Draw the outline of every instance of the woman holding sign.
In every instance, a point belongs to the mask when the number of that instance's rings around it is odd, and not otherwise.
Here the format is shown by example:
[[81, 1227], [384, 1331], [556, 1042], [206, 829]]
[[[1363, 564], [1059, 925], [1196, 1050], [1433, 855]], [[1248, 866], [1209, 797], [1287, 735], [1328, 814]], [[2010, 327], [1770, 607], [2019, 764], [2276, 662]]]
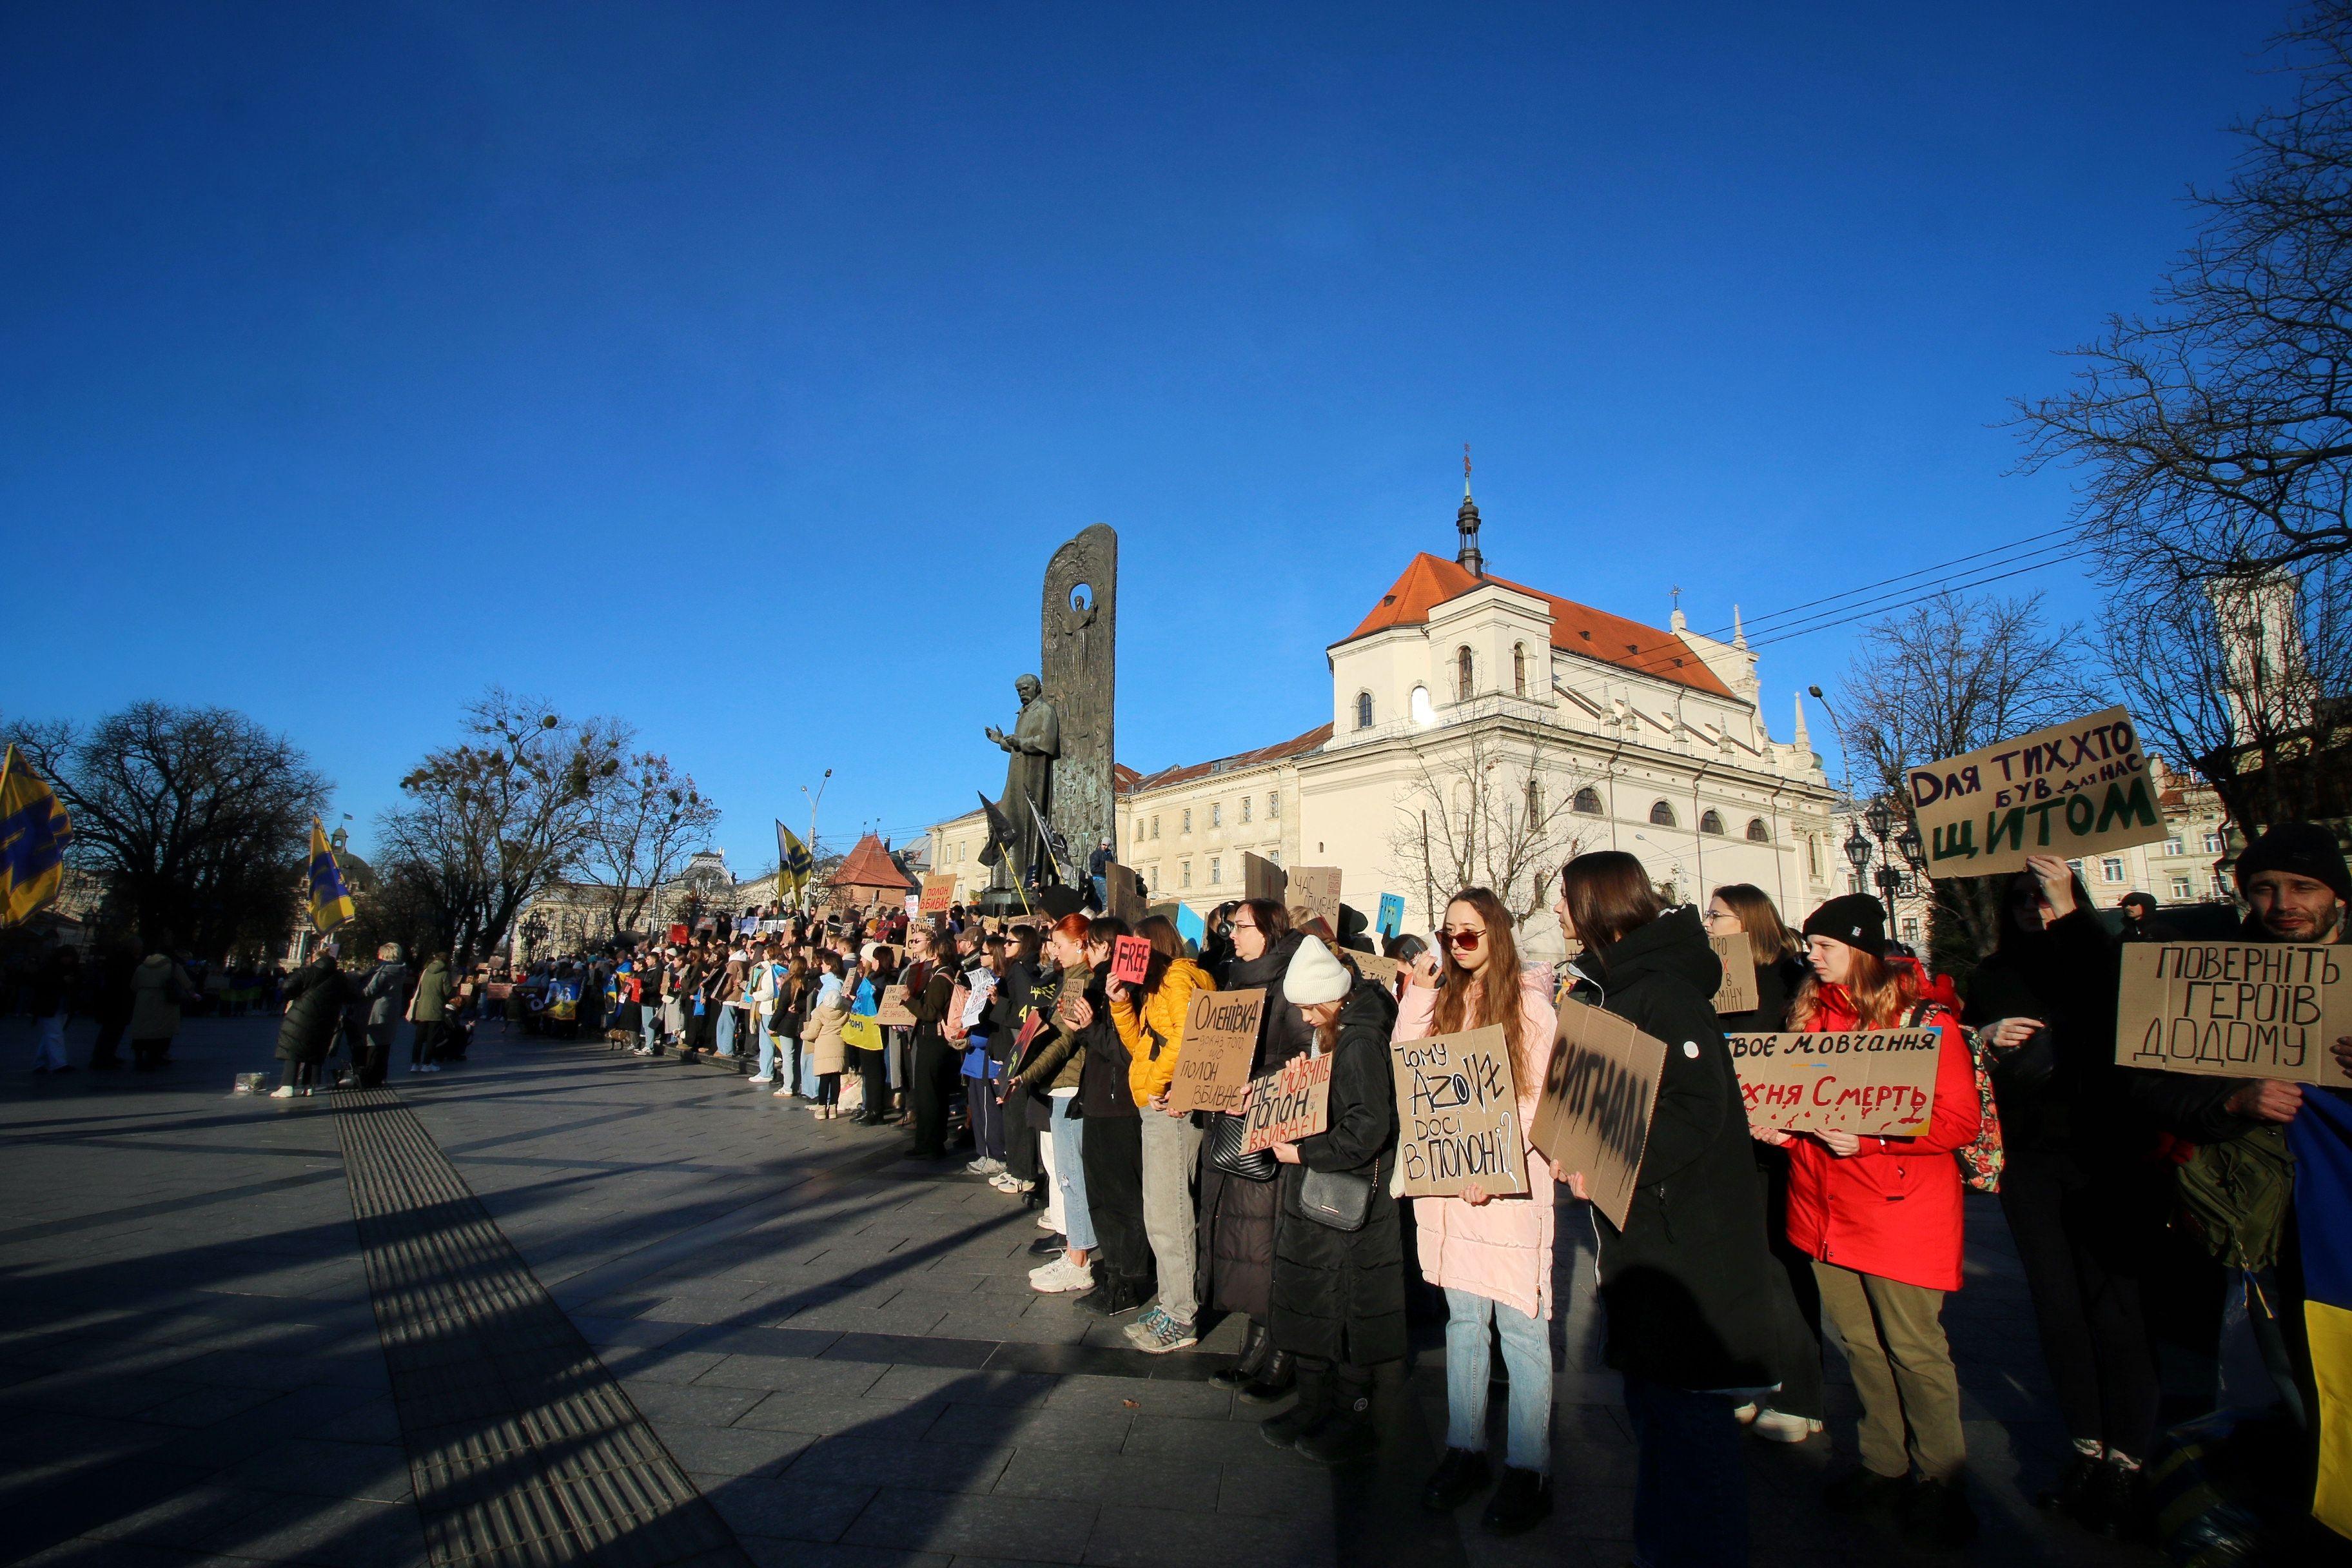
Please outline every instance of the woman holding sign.
[[1791, 1028], [1807, 1033], [1934, 1027], [1940, 1037], [1930, 1121], [1916, 1137], [1830, 1131], [1779, 1135], [1790, 1151], [1789, 1237], [1814, 1259], [1824, 1314], [1840, 1332], [1864, 1409], [1859, 1430], [1863, 1466], [1831, 1484], [1827, 1500], [1838, 1511], [1897, 1510], [1906, 1534], [1933, 1544], [1963, 1544], [1977, 1529], [1962, 1482], [1965, 1459], [1957, 1378], [1940, 1319], [1943, 1298], [1962, 1280], [1963, 1184], [1956, 1152], [1975, 1141], [1981, 1121], [1972, 1054], [1958, 1021], [1947, 1009], [1924, 1002], [1926, 980], [1915, 961], [1887, 957], [1882, 905], [1870, 895], [1851, 894], [1823, 903], [1802, 927], [1813, 972], [1791, 1005]]
[[[1637, 1560], [1654, 1568], [1744, 1563], [1748, 1559], [1748, 1498], [1740, 1430], [1732, 1413], [1740, 1397], [1768, 1386], [1775, 1340], [1761, 1196], [1738, 1082], [1712, 1005], [1722, 972], [1694, 909], [1665, 907], [1639, 859], [1621, 851], [1581, 855], [1564, 867], [1556, 910], [1565, 937], [1584, 946], [1570, 968], [1570, 998], [1621, 1017], [1665, 1048], [1622, 1229], [1593, 1208], [1608, 1364], [1622, 1373], [1626, 1405], [1639, 1447], [1633, 1523]], [[1583, 1172], [1566, 1175], [1574, 1196], [1588, 1197]]]
[[1445, 1455], [1424, 1491], [1425, 1507], [1450, 1512], [1486, 1486], [1490, 1322], [1498, 1330], [1511, 1391], [1506, 1466], [1481, 1522], [1494, 1534], [1518, 1534], [1549, 1516], [1552, 1364], [1550, 1340], [1555, 1206], [1550, 1164], [1528, 1142], [1558, 1023], [1545, 970], [1521, 968], [1509, 912], [1489, 889], [1475, 887], [1458, 893], [1447, 907], [1439, 936], [1445, 956], [1426, 951], [1413, 962], [1392, 1037], [1392, 1045], [1496, 1026], [1503, 1029], [1514, 1081], [1527, 1193], [1497, 1197], [1474, 1179], [1453, 1195], [1413, 1198], [1419, 1262], [1424, 1279], [1444, 1290], [1448, 1308], [1446, 1369], [1449, 1419]]
[[1125, 1331], [1130, 1342], [1150, 1353], [1164, 1353], [1197, 1343], [1194, 1237], [1197, 1222], [1192, 1197], [1192, 1179], [1202, 1135], [1188, 1115], [1172, 1114], [1167, 1108], [1193, 994], [1215, 988], [1207, 974], [1186, 955], [1174, 925], [1156, 914], [1140, 921], [1137, 932], [1150, 943], [1150, 956], [1141, 983], [1130, 985], [1115, 979], [1108, 989], [1114, 1023], [1129, 1054], [1130, 1093], [1140, 1110], [1143, 1221], [1157, 1267], [1159, 1294], [1150, 1308]]

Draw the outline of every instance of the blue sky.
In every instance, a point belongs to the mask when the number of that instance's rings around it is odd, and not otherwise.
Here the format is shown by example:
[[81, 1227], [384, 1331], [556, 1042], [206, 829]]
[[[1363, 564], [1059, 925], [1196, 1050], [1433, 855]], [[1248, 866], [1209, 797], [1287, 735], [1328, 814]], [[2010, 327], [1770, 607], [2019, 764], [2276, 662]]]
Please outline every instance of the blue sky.
[[[2283, 89], [2260, 75], [2269, 5], [2040, 4], [1958, 7], [865, 5], [7, 6], [0, 17], [0, 516], [19, 563], [0, 714], [89, 718], [141, 697], [241, 707], [309, 749], [365, 830], [405, 769], [491, 681], [633, 721], [728, 811], [719, 838], [745, 875], [772, 857], [770, 815], [802, 820], [800, 785], [834, 768], [822, 828], [912, 831], [1002, 783], [981, 726], [1010, 720], [1012, 677], [1035, 663], [1038, 580], [1052, 547], [1094, 521], [1121, 531], [1119, 752], [1144, 770], [1286, 738], [1330, 714], [1323, 647], [1349, 630], [1417, 548], [1451, 553], [1462, 442], [1473, 442], [1492, 571], [1656, 623], [1674, 584], [1701, 629], [2061, 525], [2066, 478], [2018, 476], [2005, 400], [2061, 384], [2060, 350], [2138, 304], [2189, 233], [2180, 195], [2227, 168], [2226, 123]], [[1785, 734], [1790, 692], [1843, 668], [1844, 630], [1766, 649], [1767, 718]], [[2033, 581], [2082, 614], [2088, 586], [2056, 573]]]

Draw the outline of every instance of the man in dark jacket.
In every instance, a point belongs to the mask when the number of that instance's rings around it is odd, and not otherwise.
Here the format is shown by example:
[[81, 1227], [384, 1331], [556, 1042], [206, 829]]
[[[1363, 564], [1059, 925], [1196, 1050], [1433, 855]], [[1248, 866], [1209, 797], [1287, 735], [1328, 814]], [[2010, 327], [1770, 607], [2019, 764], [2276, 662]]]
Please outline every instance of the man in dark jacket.
[[285, 986], [287, 1004], [275, 1054], [285, 1062], [279, 1085], [272, 1098], [291, 1098], [310, 1093], [318, 1068], [331, 1046], [344, 1006], [356, 994], [340, 972], [332, 950], [322, 947], [317, 956], [291, 977]]
[[901, 975], [907, 1007], [916, 1019], [911, 1033], [909, 1100], [915, 1119], [915, 1141], [907, 1156], [925, 1160], [945, 1159], [948, 1110], [955, 1064], [942, 1029], [952, 997], [956, 975], [952, 950], [932, 924], [913, 927], [908, 941], [912, 961]]

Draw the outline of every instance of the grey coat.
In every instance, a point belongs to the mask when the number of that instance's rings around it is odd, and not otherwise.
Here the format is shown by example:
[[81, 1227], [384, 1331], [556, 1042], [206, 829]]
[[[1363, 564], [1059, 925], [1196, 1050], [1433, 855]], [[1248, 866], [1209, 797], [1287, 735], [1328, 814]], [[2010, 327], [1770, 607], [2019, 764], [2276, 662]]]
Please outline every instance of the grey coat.
[[409, 984], [409, 969], [404, 963], [395, 962], [379, 964], [369, 975], [362, 989], [362, 994], [368, 1002], [366, 1023], [371, 1029], [394, 1025], [402, 1019]]

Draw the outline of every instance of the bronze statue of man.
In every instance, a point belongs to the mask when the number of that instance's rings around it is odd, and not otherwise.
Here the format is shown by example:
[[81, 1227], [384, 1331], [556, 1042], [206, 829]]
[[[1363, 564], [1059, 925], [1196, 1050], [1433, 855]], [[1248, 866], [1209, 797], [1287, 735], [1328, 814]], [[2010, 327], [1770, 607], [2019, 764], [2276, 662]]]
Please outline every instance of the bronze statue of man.
[[[1053, 765], [1060, 752], [1060, 723], [1055, 706], [1044, 699], [1042, 683], [1034, 674], [1023, 674], [1014, 683], [1023, 706], [1011, 734], [989, 725], [985, 736], [1008, 753], [1006, 784], [993, 816], [1011, 836], [1004, 842], [1015, 883], [1026, 885], [1043, 853], [1038, 824], [1051, 816]], [[995, 841], [982, 853], [982, 862], [994, 866], [1002, 858]]]

